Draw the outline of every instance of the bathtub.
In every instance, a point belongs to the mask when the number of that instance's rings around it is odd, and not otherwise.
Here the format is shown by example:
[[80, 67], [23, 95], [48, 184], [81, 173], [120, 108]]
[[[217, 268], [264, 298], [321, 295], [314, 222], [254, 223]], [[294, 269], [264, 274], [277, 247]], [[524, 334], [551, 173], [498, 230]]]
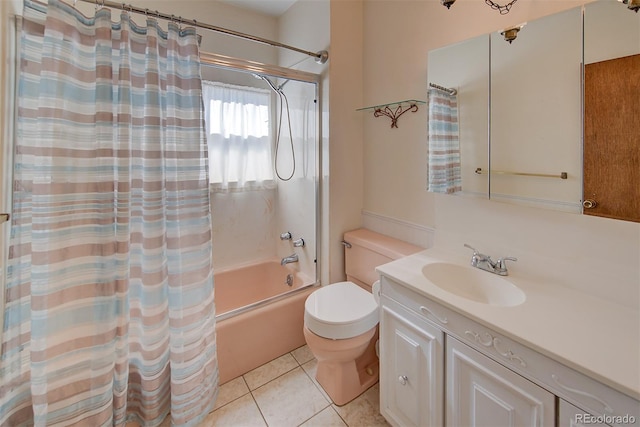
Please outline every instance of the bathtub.
[[217, 351], [220, 385], [305, 344], [303, 332], [304, 303], [307, 297], [315, 288], [315, 281], [297, 272], [292, 268], [280, 265], [279, 261], [267, 261], [229, 270], [223, 270], [214, 273], [216, 317]]

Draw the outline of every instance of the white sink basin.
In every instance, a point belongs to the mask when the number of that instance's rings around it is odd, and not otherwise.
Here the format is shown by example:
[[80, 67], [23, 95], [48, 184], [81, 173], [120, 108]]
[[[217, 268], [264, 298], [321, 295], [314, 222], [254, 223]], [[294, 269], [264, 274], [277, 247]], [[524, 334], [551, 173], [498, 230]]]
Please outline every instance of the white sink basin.
[[423, 275], [436, 286], [446, 291], [461, 297], [480, 303], [496, 306], [515, 306], [523, 303], [526, 298], [525, 293], [511, 282], [498, 275], [475, 268], [442, 262], [426, 264], [422, 270]]

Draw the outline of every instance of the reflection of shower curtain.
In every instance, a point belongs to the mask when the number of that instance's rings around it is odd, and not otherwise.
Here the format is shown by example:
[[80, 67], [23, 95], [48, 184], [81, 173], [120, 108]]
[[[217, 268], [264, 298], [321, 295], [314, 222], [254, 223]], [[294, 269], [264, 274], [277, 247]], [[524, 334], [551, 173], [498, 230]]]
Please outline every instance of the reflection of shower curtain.
[[4, 327], [0, 361], [0, 425], [122, 425], [128, 420], [158, 426], [170, 410], [175, 425], [198, 425], [213, 404], [217, 388], [209, 203], [198, 50], [195, 31], [170, 24], [168, 34], [159, 29], [156, 20], [148, 19], [146, 27], [137, 27], [124, 12], [113, 26], [109, 9], [100, 9], [91, 20], [60, 0], [48, 0], [48, 5], [24, 0], [18, 127], [14, 174], [14, 197]]
[[428, 140], [429, 147], [428, 164], [428, 190], [433, 192], [450, 193], [461, 191], [460, 148], [458, 128], [457, 96], [436, 88], [430, 88], [428, 92], [429, 107]]

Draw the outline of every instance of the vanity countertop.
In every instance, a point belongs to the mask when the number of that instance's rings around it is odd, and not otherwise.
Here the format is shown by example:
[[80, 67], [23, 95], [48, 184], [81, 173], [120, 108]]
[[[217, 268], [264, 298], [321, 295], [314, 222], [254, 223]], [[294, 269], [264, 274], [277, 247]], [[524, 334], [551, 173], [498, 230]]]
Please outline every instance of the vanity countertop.
[[506, 278], [526, 293], [526, 299], [522, 304], [510, 307], [494, 306], [472, 301], [448, 292], [432, 284], [422, 273], [422, 268], [427, 264], [437, 262], [449, 262], [461, 265], [468, 265], [469, 257], [462, 257], [440, 249], [432, 248], [378, 267], [377, 271], [412, 290], [561, 363], [635, 399], [640, 401], [640, 310], [599, 298], [572, 288], [530, 280], [511, 270]]

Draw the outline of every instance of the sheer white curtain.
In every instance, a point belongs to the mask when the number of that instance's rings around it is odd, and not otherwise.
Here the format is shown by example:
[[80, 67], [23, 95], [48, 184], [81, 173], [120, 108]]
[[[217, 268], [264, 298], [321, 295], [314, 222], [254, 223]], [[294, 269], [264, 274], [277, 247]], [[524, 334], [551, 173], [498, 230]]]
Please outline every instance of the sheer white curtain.
[[272, 161], [270, 118], [271, 92], [264, 89], [203, 81], [203, 95], [209, 155], [210, 181], [211, 187], [214, 191], [233, 191], [264, 188], [271, 188], [275, 186]]

